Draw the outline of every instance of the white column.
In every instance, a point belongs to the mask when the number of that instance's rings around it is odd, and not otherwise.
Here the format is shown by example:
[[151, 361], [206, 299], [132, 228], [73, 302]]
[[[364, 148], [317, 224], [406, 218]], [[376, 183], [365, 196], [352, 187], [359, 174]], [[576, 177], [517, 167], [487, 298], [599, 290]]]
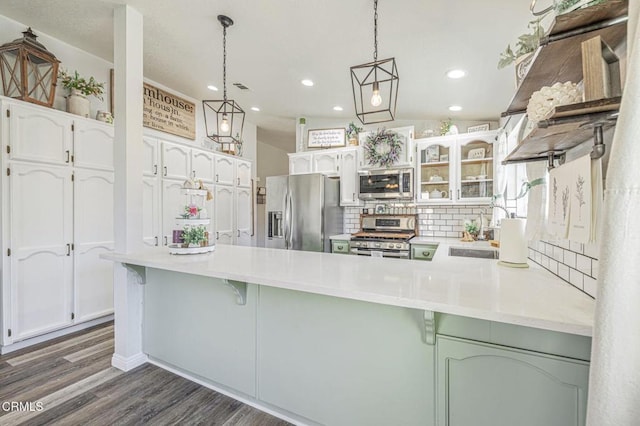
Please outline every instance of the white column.
[[[114, 63], [115, 75], [114, 80], [115, 154], [115, 251], [122, 253], [134, 252], [142, 249], [142, 126], [143, 102], [143, 19], [141, 14], [130, 6], [122, 5], [114, 9]], [[114, 264], [115, 350], [111, 363], [114, 367], [127, 371], [146, 362], [146, 356], [142, 351], [142, 313], [143, 289], [135, 274], [129, 272], [120, 264]]]

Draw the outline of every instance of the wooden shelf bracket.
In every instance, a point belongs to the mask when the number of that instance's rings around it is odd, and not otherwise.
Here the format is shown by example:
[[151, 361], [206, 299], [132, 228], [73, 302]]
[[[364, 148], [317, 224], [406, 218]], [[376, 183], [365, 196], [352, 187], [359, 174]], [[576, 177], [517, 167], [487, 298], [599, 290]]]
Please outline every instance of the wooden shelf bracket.
[[135, 277], [136, 281], [141, 285], [146, 284], [146, 267], [138, 265], [130, 264], [126, 263], [122, 263], [123, 267], [125, 267], [128, 271], [131, 276]]

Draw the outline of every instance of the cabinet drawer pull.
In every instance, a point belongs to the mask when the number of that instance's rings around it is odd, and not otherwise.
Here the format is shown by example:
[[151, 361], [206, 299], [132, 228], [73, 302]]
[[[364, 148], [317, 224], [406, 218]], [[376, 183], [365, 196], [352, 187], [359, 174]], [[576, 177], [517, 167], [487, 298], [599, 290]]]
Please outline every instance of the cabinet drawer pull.
[[430, 252], [428, 251], [423, 251], [422, 254], [423, 256], [428, 257], [430, 256]]
[[216, 231], [216, 240], [219, 240], [219, 233], [220, 232]]
[[219, 176], [217, 173], [215, 176], [215, 182], [218, 182], [219, 180]]
[[159, 242], [158, 240], [158, 236], [153, 237], [155, 238], [155, 246], [158, 246]]
[[66, 251], [66, 256], [70, 256], [71, 252], [71, 244], [66, 244], [67, 252]]
[[68, 163], [70, 162], [70, 151], [68, 150], [65, 151], [66, 157], [66, 158], [65, 162]]
[[355, 193], [352, 193], [352, 201], [355, 202]]
[[343, 250], [344, 248], [344, 246], [343, 245], [339, 245], [337, 246], [336, 246], [338, 250]]
[[169, 244], [168, 243], [167, 236], [164, 236], [164, 244], [165, 246]]
[[164, 176], [166, 177], [168, 173], [168, 171], [167, 166], [164, 166], [163, 168], [164, 172]]
[[240, 178], [237, 178], [237, 184], [239, 187], [240, 183]]
[[153, 166], [153, 174], [156, 175], [158, 174], [158, 168], [157, 164]]
[[240, 231], [238, 228], [237, 232], [237, 236], [239, 239], [240, 235]]

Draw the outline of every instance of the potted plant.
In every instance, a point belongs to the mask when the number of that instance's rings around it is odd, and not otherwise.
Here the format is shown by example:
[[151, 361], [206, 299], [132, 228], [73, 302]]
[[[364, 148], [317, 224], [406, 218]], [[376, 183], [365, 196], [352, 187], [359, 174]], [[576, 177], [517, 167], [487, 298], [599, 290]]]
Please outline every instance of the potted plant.
[[69, 74], [66, 70], [60, 70], [58, 76], [64, 88], [69, 90], [70, 94], [67, 98], [67, 112], [86, 117], [90, 117], [90, 103], [86, 96], [92, 95], [103, 101], [102, 95], [104, 92], [104, 83], [98, 82], [92, 76], [88, 80], [83, 77], [82, 78], [76, 70], [73, 74]]
[[207, 245], [207, 236], [206, 227], [201, 225], [195, 226], [190, 226], [188, 225], [184, 227], [182, 234], [183, 246], [184, 248], [191, 247], [199, 247]]
[[514, 50], [508, 45], [504, 52], [501, 53], [497, 68], [501, 69], [515, 62], [516, 68], [516, 81], [518, 85], [520, 80], [524, 77], [531, 61], [533, 53], [538, 47], [545, 32], [540, 22], [541, 17], [528, 23], [528, 28], [532, 31], [519, 36]]
[[352, 122], [347, 126], [346, 131], [346, 135], [350, 145], [358, 145], [358, 133], [362, 131], [363, 129]]

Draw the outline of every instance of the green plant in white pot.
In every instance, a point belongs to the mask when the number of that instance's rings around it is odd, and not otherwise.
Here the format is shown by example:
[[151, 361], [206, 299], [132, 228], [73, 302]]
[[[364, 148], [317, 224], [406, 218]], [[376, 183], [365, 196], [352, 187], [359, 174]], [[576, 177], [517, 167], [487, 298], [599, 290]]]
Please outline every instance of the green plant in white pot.
[[501, 69], [515, 62], [520, 58], [535, 51], [538, 47], [545, 32], [540, 23], [540, 18], [529, 22], [528, 27], [531, 31], [527, 33], [520, 35], [515, 45], [515, 50], [512, 49], [510, 43], [507, 47], [504, 52], [501, 53], [499, 62], [498, 63], [498, 69]]
[[86, 96], [94, 96], [103, 101], [102, 96], [104, 92], [104, 83], [98, 82], [93, 76], [88, 79], [82, 78], [76, 70], [72, 75], [65, 70], [60, 70], [58, 76], [63, 87], [69, 91], [69, 95], [67, 98], [67, 112], [89, 118], [90, 114], [90, 103]]
[[184, 227], [182, 235], [183, 243], [183, 247], [196, 247], [205, 246], [207, 242], [207, 236], [206, 227], [201, 225], [197, 225], [193, 226], [188, 225]]

